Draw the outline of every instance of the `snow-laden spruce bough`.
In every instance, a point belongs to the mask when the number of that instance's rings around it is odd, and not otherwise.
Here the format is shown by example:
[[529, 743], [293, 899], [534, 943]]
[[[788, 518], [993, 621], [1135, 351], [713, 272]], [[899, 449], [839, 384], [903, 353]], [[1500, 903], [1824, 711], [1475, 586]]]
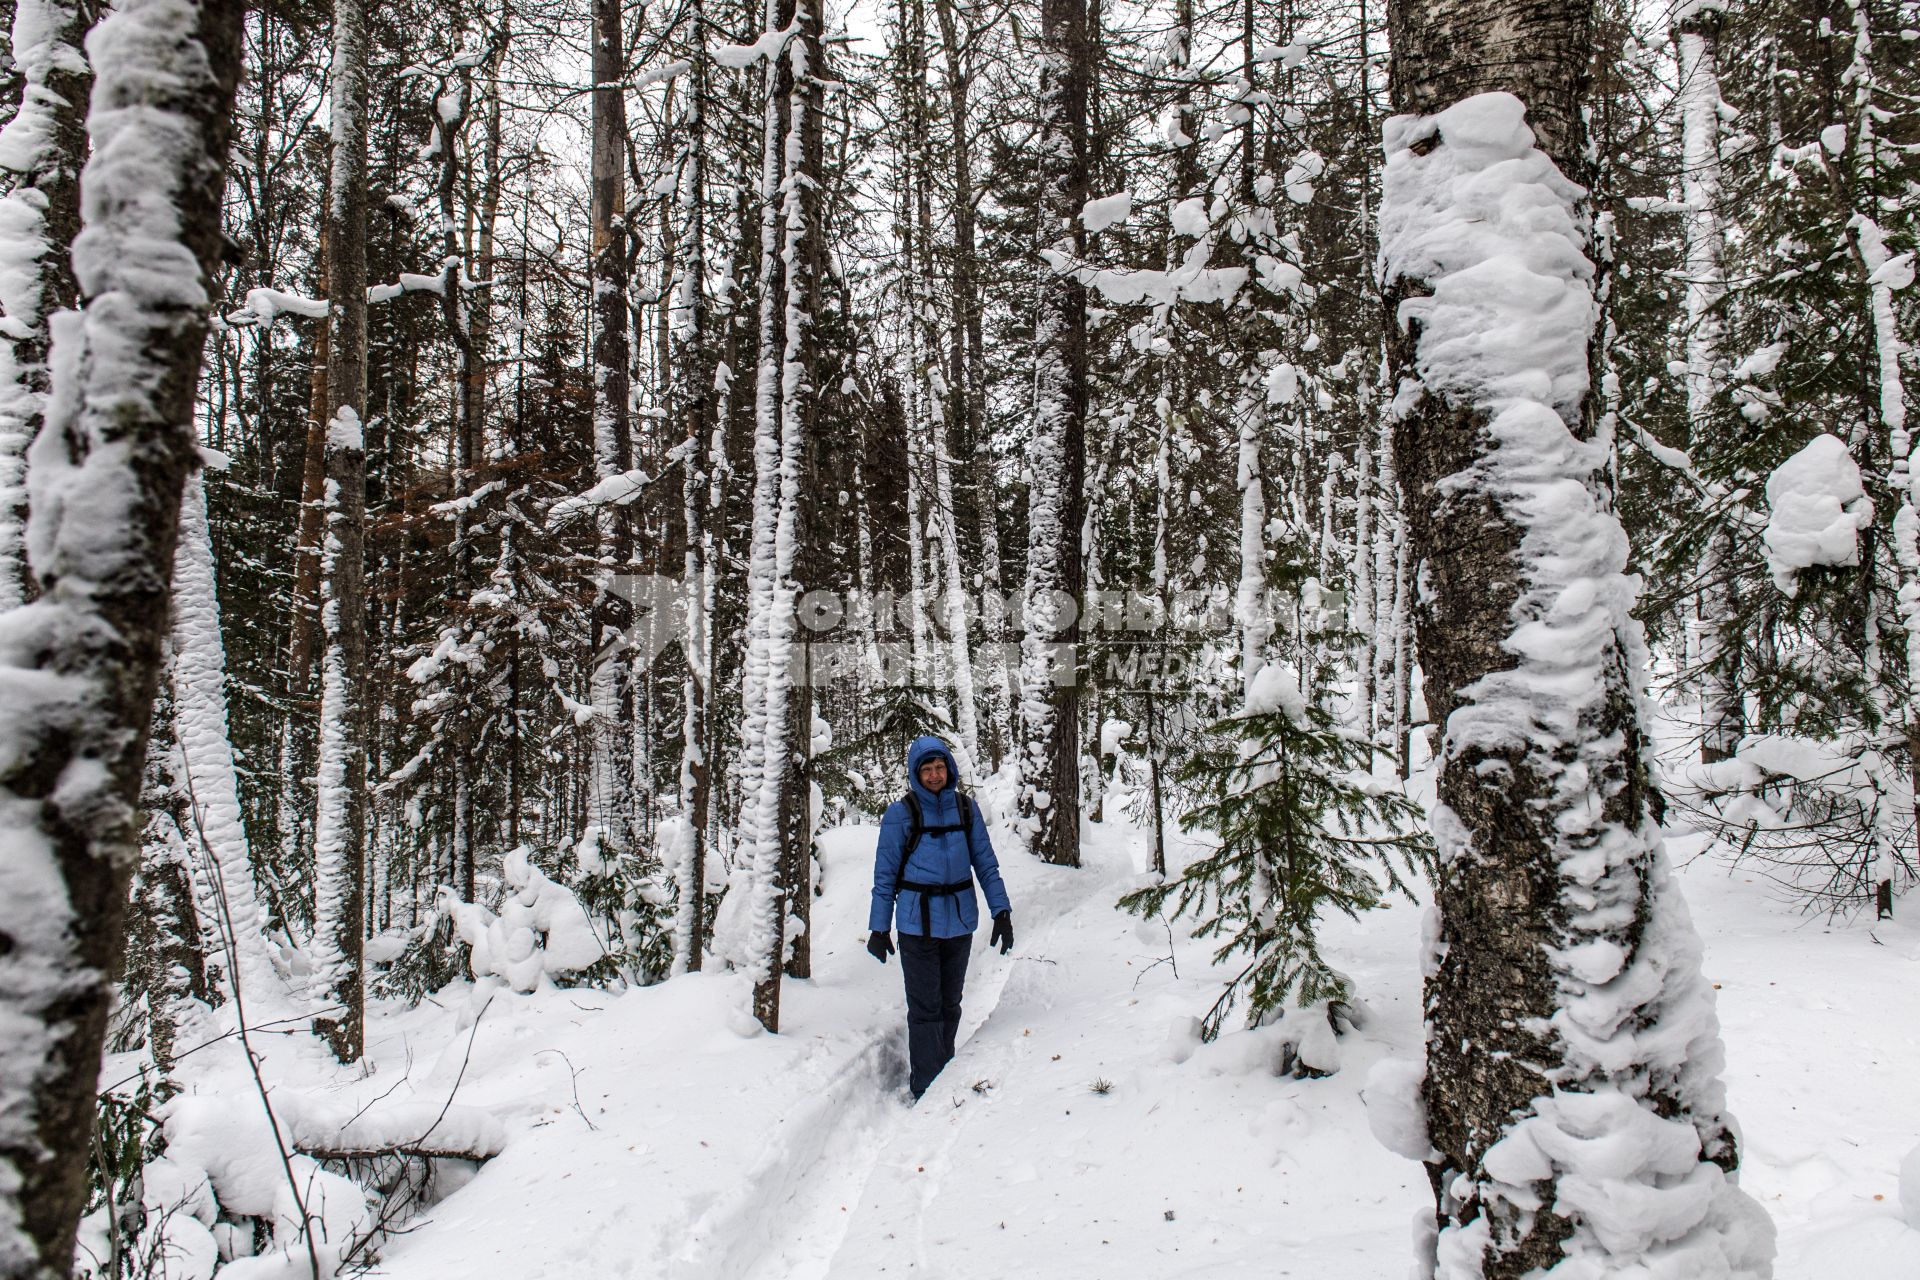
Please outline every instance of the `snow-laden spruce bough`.
[[[1468, 469], [1436, 479], [1435, 508], [1483, 506], [1516, 534], [1517, 593], [1502, 650], [1517, 661], [1450, 692], [1439, 798], [1431, 816], [1440, 865], [1428, 968], [1428, 1121], [1445, 1126], [1426, 1135], [1389, 1122], [1382, 1135], [1430, 1167], [1441, 1213], [1425, 1249], [1436, 1277], [1470, 1280], [1510, 1254], [1551, 1262], [1555, 1277], [1756, 1277], [1770, 1274], [1774, 1234], [1765, 1213], [1732, 1182], [1737, 1157], [1720, 1079], [1723, 1057], [1711, 991], [1700, 974], [1701, 946], [1670, 875], [1646, 799], [1640, 641], [1629, 613], [1636, 589], [1607, 482], [1610, 439], [1587, 426], [1588, 350], [1595, 314], [1584, 192], [1537, 146], [1520, 99], [1500, 92], [1471, 96], [1431, 116], [1390, 119], [1381, 214], [1381, 269], [1414, 352], [1391, 409], [1405, 424], [1471, 430], [1478, 444]], [[1475, 911], [1495, 928], [1523, 929], [1519, 970], [1479, 971]], [[1500, 844], [1544, 842], [1551, 864], [1525, 853], [1528, 879], [1499, 875]], [[1529, 831], [1488, 827], [1488, 814], [1517, 814], [1484, 788], [1527, 796]]]

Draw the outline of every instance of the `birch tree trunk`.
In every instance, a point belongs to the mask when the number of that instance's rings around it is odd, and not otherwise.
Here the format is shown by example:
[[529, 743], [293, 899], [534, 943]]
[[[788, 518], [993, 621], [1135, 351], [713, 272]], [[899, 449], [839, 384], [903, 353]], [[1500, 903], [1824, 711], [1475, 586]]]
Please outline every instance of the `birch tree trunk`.
[[87, 1191], [87, 1144], [74, 1139], [92, 1128], [104, 1028], [124, 944], [129, 876], [137, 861], [137, 804], [167, 625], [168, 591], [185, 476], [197, 463], [192, 410], [221, 238], [223, 175], [241, 54], [241, 6], [180, 0], [125, 0], [91, 34], [87, 46], [97, 79], [87, 125], [92, 147], [73, 259], [83, 310], [53, 318], [52, 389], [46, 424], [30, 452], [28, 549], [42, 595], [5, 615], [0, 631], [0, 699], [8, 708], [0, 783], [6, 845], [0, 863], [0, 1125], [0, 1274], [38, 1279], [68, 1276]]
[[1070, 269], [1085, 258], [1085, 232], [1079, 216], [1089, 196], [1088, 109], [1093, 53], [1086, 0], [1042, 0], [1039, 173], [1043, 202], [1043, 236], [1064, 262], [1043, 274], [1035, 328], [1035, 402], [1028, 517], [1029, 547], [1023, 606], [1020, 811], [1030, 830], [1031, 847], [1048, 863], [1079, 866], [1079, 706], [1075, 649], [1079, 637], [1078, 605], [1083, 573], [1080, 540], [1085, 500], [1085, 423], [1087, 408], [1086, 289]]
[[87, 149], [84, 113], [93, 77], [80, 49], [88, 21], [78, 0], [20, 0], [13, 12], [12, 55], [22, 74], [19, 110], [0, 132], [0, 166], [10, 185], [0, 203], [0, 239], [34, 249], [0, 270], [0, 311], [12, 336], [0, 339], [0, 612], [25, 602], [31, 580], [22, 543], [26, 517], [25, 454], [44, 421], [52, 380], [49, 362], [49, 317], [74, 306], [80, 291], [68, 253], [80, 226], [79, 174]]
[[321, 573], [321, 685], [315, 828], [314, 1026], [342, 1062], [358, 1061], [364, 1050], [364, 922], [366, 894], [366, 741], [365, 464], [364, 423], [367, 379], [367, 172], [367, 17], [364, 0], [335, 0], [331, 109], [331, 174], [326, 212], [329, 261], [328, 417]]
[[1519, 1280], [1576, 1258], [1590, 1274], [1628, 1274], [1678, 1254], [1699, 1274], [1749, 1278], [1771, 1274], [1772, 1225], [1732, 1181], [1738, 1158], [1718, 1075], [1725, 1059], [1694, 933], [1662, 851], [1640, 679], [1644, 659], [1611, 489], [1610, 442], [1597, 433], [1588, 357], [1596, 319], [1586, 197], [1582, 109], [1593, 39], [1591, 0], [1535, 0], [1520, 10], [1492, 0], [1433, 0], [1390, 8], [1393, 104], [1403, 114], [1387, 122], [1381, 259], [1396, 405], [1395, 455], [1407, 505], [1425, 694], [1444, 735], [1433, 825], [1438, 843], [1437, 928], [1428, 964], [1425, 1104], [1438, 1233], [1426, 1266], [1445, 1280]]

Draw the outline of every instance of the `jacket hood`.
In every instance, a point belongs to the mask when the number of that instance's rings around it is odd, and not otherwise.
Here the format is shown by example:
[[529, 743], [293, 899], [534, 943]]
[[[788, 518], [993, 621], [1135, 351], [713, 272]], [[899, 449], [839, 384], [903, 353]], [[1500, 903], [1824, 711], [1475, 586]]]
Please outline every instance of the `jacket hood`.
[[947, 766], [949, 783], [942, 795], [951, 795], [960, 782], [958, 771], [953, 755], [944, 740], [937, 736], [927, 735], [915, 739], [908, 748], [907, 759], [909, 784], [924, 804], [933, 802], [936, 796], [919, 781], [919, 769], [924, 762], [936, 756], [944, 760]]

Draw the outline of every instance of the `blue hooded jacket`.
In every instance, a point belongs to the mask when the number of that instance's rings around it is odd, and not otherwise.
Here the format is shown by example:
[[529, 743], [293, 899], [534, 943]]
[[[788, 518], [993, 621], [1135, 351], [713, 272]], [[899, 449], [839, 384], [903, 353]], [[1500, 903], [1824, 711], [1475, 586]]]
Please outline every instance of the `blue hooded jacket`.
[[[921, 893], [897, 888], [901, 881], [949, 885], [976, 880], [985, 891], [992, 914], [1011, 909], [979, 803], [969, 798], [972, 815], [971, 841], [959, 830], [936, 835], [931, 828], [958, 825], [958, 771], [945, 741], [932, 735], [915, 739], [907, 753], [909, 784], [922, 808], [924, 832], [910, 859], [902, 859], [912, 817], [903, 799], [894, 801], [883, 815], [876, 854], [869, 930], [886, 932], [894, 920], [897, 899], [900, 933], [921, 934]], [[965, 892], [930, 897], [930, 937], [950, 938], [971, 934], [979, 924], [978, 900], [971, 885]], [[919, 781], [919, 766], [934, 755], [946, 760], [949, 778], [948, 786], [936, 795]]]

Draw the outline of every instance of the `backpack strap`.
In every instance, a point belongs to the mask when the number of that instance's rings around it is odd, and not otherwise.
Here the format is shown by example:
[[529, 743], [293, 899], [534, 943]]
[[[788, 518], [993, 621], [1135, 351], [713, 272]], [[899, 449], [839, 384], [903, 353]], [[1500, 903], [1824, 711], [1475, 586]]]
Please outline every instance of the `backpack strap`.
[[903, 846], [902, 866], [903, 870], [906, 860], [910, 859], [925, 831], [924, 814], [916, 796], [910, 788], [902, 798], [909, 812], [909, 830]]

